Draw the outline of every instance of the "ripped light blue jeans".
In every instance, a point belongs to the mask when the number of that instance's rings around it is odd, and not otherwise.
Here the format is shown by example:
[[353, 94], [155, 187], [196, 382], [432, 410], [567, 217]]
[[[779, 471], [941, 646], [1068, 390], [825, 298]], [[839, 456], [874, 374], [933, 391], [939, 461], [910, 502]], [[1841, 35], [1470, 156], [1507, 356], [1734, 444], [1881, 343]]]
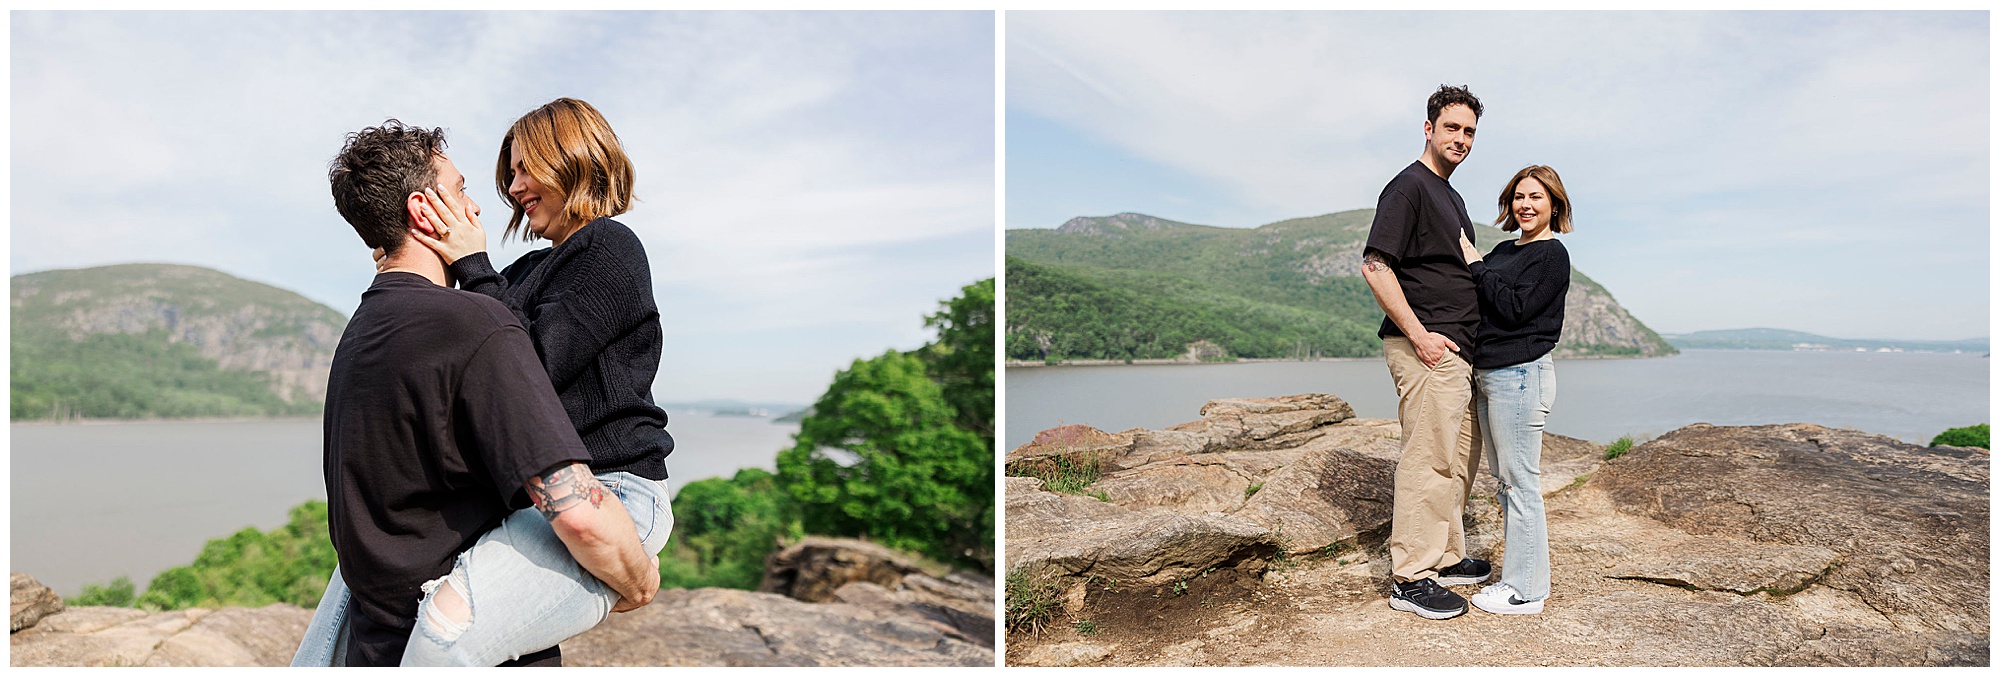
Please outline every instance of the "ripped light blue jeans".
[[1498, 501], [1503, 511], [1505, 544], [1500, 582], [1509, 585], [1523, 602], [1544, 599], [1550, 592], [1550, 562], [1540, 466], [1543, 429], [1556, 396], [1557, 384], [1552, 357], [1546, 355], [1535, 361], [1493, 369], [1476, 370], [1475, 377], [1478, 388], [1475, 399], [1485, 444], [1487, 466], [1499, 481]]
[[[500, 526], [481, 536], [472, 547], [458, 555], [450, 574], [424, 584], [417, 620], [402, 660], [403, 666], [493, 666], [516, 657], [551, 647], [604, 621], [619, 596], [576, 562], [537, 509], [527, 508], [507, 516]], [[646, 552], [656, 555], [663, 549], [674, 522], [666, 484], [619, 471], [596, 476], [630, 514]], [[296, 666], [344, 666], [351, 595], [337, 567], [291, 665]], [[435, 627], [424, 617], [445, 620], [432, 606], [437, 588], [447, 582], [462, 592], [472, 612], [464, 625]]]

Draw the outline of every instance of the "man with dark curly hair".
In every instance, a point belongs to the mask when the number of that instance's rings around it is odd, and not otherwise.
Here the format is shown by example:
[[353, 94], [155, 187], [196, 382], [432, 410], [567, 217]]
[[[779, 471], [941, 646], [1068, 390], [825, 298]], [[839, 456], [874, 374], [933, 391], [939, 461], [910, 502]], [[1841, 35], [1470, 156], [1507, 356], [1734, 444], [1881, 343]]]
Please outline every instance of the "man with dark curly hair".
[[[452, 289], [449, 268], [430, 247], [413, 244], [412, 228], [441, 228], [424, 214], [447, 209], [438, 193], [464, 194], [465, 178], [446, 155], [443, 132], [390, 121], [351, 134], [328, 172], [336, 207], [368, 247], [387, 253], [346, 328], [333, 357], [324, 412], [324, 467], [331, 534], [339, 565], [294, 664], [399, 665], [412, 642], [455, 642], [471, 628], [550, 622], [532, 615], [552, 613], [536, 596], [547, 561], [583, 569], [619, 594], [621, 611], [648, 603], [659, 588], [657, 564], [643, 548], [625, 507], [592, 475], [589, 455], [558, 399], [529, 337], [509, 308], [488, 296]], [[466, 559], [475, 548], [514, 552], [549, 551], [550, 557], [513, 557], [521, 566], [502, 568], [498, 557], [483, 558], [480, 619], [472, 619]], [[530, 664], [560, 663], [553, 641], [518, 659]], [[532, 505], [544, 518], [523, 529], [507, 517]], [[532, 600], [536, 608], [509, 613]], [[477, 212], [468, 195], [457, 200]]]
[[1424, 152], [1383, 189], [1363, 255], [1363, 276], [1386, 316], [1380, 330], [1384, 355], [1399, 395], [1402, 450], [1395, 477], [1393, 520], [1389, 542], [1394, 581], [1390, 598], [1391, 607], [1432, 619], [1447, 619], [1466, 613], [1466, 600], [1443, 586], [1484, 582], [1492, 571], [1489, 562], [1465, 557], [1462, 515], [1473, 482], [1481, 442], [1473, 395], [1473, 369], [1469, 359], [1480, 318], [1475, 280], [1460, 255], [1459, 236], [1476, 241], [1464, 201], [1447, 180], [1471, 150], [1482, 105], [1465, 87], [1442, 86], [1428, 99]]

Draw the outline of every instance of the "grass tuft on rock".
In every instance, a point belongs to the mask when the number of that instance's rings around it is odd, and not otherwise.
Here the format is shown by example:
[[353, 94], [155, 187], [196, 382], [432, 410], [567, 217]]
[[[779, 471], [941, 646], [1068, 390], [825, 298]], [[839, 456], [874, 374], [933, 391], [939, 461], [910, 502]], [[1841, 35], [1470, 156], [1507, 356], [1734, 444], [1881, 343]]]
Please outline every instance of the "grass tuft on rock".
[[1632, 437], [1628, 436], [1623, 436], [1609, 445], [1605, 448], [1604, 457], [1605, 460], [1612, 460], [1626, 454], [1634, 445], [1634, 441]]
[[1021, 464], [1014, 474], [1040, 479], [1047, 490], [1060, 493], [1075, 494], [1084, 494], [1086, 488], [1098, 480], [1102, 474], [1101, 460], [1094, 453], [1052, 456]]
[[1008, 631], [1038, 632], [1055, 617], [1061, 605], [1061, 590], [1056, 577], [1047, 568], [1032, 568], [1022, 567], [1009, 571], [1005, 579], [1005, 620]]

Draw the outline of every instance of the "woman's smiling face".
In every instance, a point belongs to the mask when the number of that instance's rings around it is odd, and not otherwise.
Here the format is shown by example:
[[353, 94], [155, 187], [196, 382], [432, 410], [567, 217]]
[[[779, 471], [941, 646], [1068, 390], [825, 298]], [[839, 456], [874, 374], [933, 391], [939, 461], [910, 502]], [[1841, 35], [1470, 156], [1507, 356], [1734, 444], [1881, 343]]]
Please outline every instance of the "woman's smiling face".
[[512, 142], [509, 152], [512, 178], [507, 191], [521, 208], [528, 221], [527, 227], [534, 235], [560, 243], [561, 238], [556, 236], [567, 234], [552, 232], [554, 225], [563, 220], [564, 196], [538, 182], [527, 172], [522, 159], [525, 153], [523, 145], [518, 139]]
[[1522, 178], [1515, 186], [1512, 201], [1512, 215], [1525, 236], [1532, 237], [1548, 227], [1552, 217], [1552, 205], [1548, 192], [1543, 184], [1533, 176]]

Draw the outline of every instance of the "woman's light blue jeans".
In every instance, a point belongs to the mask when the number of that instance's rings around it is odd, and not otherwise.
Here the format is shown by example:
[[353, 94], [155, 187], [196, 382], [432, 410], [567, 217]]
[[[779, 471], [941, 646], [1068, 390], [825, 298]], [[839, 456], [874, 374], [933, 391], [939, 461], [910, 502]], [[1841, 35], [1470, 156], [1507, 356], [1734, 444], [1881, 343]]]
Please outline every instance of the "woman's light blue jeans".
[[[516, 511], [460, 555], [448, 576], [425, 583], [417, 620], [401, 663], [405, 666], [493, 666], [516, 657], [551, 647], [604, 621], [619, 596], [576, 563], [547, 521], [535, 508]], [[666, 484], [619, 471], [596, 476], [628, 510], [647, 553], [657, 555], [664, 547], [674, 522]], [[296, 666], [344, 666], [351, 593], [336, 567], [292, 664]], [[472, 612], [468, 622], [456, 627], [435, 627], [423, 617], [444, 618], [431, 607], [436, 588], [447, 580], [464, 595]]]
[[1498, 501], [1503, 511], [1505, 544], [1500, 582], [1509, 585], [1523, 602], [1543, 599], [1549, 594], [1550, 569], [1545, 510], [1540, 486], [1542, 433], [1556, 396], [1557, 384], [1552, 357], [1546, 355], [1536, 361], [1474, 372], [1479, 391], [1475, 397], [1485, 445], [1487, 465], [1499, 482]]

